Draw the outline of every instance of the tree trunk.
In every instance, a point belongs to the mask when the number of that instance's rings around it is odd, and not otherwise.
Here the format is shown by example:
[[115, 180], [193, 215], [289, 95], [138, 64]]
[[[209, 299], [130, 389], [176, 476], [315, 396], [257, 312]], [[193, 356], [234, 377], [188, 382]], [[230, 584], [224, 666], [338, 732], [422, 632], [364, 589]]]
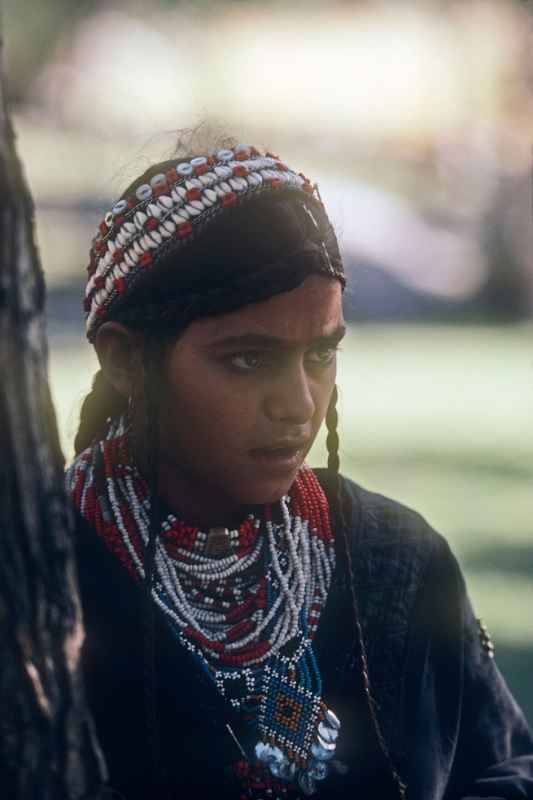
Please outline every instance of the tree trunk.
[[0, 75], [0, 648], [0, 796], [10, 800], [68, 800], [102, 796], [101, 786], [105, 776], [105, 767], [85, 703], [81, 676], [80, 653], [83, 635], [72, 543], [73, 523], [63, 486], [63, 461], [47, 379], [47, 353], [43, 315], [45, 288], [33, 235], [33, 206], [15, 150], [14, 137], [6, 107], [4, 77]]

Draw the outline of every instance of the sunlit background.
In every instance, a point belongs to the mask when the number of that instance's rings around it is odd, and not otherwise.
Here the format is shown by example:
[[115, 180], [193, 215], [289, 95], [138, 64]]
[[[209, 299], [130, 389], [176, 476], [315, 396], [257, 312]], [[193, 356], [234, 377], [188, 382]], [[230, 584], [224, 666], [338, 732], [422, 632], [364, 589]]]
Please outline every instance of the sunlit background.
[[[350, 279], [345, 312], [352, 326], [340, 360], [343, 470], [357, 481], [414, 506], [450, 539], [465, 569], [476, 609], [493, 633], [499, 663], [533, 721], [533, 561], [531, 480], [533, 476], [533, 292], [531, 154], [533, 127], [533, 12], [527, 2], [413, 2], [162, 2], [95, 2], [3, 0], [8, 79], [21, 153], [35, 198], [39, 242], [47, 281], [51, 379], [65, 453], [70, 458], [80, 404], [95, 368], [95, 358], [83, 338], [80, 301], [90, 237], [111, 200], [151, 161], [171, 155], [177, 131], [205, 120], [244, 141], [268, 146], [316, 180], [336, 226]], [[324, 461], [323, 443], [313, 453], [315, 464]]]

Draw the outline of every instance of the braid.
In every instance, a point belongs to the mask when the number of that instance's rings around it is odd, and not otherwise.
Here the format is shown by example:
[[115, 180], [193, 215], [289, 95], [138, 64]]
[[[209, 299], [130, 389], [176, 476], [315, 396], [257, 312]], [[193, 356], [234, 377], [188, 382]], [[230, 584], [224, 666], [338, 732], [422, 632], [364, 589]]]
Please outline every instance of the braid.
[[105, 430], [107, 420], [111, 417], [117, 417], [126, 410], [127, 401], [111, 384], [104, 375], [101, 369], [94, 376], [91, 390], [84, 400], [80, 412], [80, 421], [74, 444], [76, 455], [91, 445], [94, 440], [102, 437]]
[[327, 438], [326, 442], [328, 454], [328, 467], [332, 488], [332, 497], [334, 505], [334, 517], [342, 536], [349, 581], [353, 613], [354, 636], [354, 647], [358, 645], [364, 692], [366, 696], [368, 709], [374, 731], [382, 754], [390, 770], [393, 779], [397, 787], [400, 800], [406, 800], [406, 787], [396, 769], [394, 765], [377, 716], [376, 705], [369, 677], [368, 662], [355, 586], [355, 581], [352, 557], [348, 537], [344, 508], [341, 480], [339, 470], [340, 466], [339, 447], [337, 402], [338, 398], [338, 389], [335, 385], [331, 398], [326, 416]]
[[159, 358], [159, 350], [153, 341], [145, 342], [143, 355], [144, 377], [144, 393], [146, 420], [145, 441], [151, 443], [145, 450], [145, 466], [151, 501], [150, 512], [149, 539], [144, 554], [145, 573], [144, 584], [145, 599], [144, 624], [145, 711], [148, 743], [150, 751], [152, 775], [152, 786], [160, 792], [163, 790], [164, 778], [161, 768], [161, 757], [157, 708], [155, 603], [152, 598], [152, 594], [156, 547], [161, 525], [161, 512], [159, 498], [159, 404], [158, 400]]

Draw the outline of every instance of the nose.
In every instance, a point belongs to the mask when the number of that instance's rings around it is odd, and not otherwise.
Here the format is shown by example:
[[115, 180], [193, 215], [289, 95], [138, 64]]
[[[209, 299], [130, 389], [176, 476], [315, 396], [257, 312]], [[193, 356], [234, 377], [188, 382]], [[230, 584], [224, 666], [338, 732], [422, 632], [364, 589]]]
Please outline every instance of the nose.
[[303, 364], [295, 364], [281, 373], [269, 386], [265, 403], [267, 415], [271, 421], [289, 423], [296, 425], [303, 425], [311, 420], [316, 410], [316, 405], [309, 376], [306, 372]]

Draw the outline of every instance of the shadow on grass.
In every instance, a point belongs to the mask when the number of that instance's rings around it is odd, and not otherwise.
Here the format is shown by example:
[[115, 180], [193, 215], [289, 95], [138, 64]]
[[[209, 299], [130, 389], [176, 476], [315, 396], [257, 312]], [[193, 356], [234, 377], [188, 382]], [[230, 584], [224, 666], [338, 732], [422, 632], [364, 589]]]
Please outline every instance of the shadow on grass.
[[496, 644], [496, 663], [504, 676], [516, 699], [521, 706], [531, 727], [533, 728], [533, 647], [524, 647]]

